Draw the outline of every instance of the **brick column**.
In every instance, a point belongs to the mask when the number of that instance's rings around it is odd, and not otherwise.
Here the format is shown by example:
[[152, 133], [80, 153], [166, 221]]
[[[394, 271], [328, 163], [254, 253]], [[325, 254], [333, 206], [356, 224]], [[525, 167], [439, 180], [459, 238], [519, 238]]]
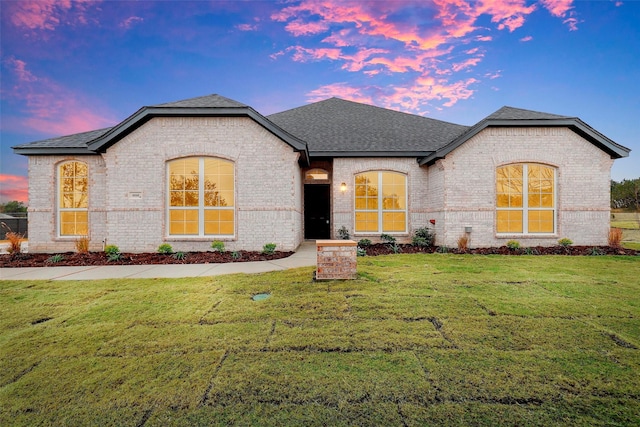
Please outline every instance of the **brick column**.
[[357, 259], [357, 242], [350, 240], [316, 240], [317, 254], [317, 261], [316, 280], [352, 279], [356, 279]]

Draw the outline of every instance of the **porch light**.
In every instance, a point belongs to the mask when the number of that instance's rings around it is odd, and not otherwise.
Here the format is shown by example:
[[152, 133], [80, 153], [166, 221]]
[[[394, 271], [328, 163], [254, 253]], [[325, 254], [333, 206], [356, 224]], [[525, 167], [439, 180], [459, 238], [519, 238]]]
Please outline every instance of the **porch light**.
[[340, 191], [343, 193], [347, 191], [347, 184], [344, 182], [342, 182], [340, 186]]

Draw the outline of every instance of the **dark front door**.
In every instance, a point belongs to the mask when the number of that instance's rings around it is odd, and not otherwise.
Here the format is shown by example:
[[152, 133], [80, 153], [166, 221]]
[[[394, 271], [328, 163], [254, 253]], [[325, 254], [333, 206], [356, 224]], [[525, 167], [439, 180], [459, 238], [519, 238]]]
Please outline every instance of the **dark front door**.
[[330, 186], [327, 184], [308, 184], [304, 186], [304, 210], [305, 232], [305, 239], [329, 239], [330, 235], [330, 205], [329, 201], [330, 191]]

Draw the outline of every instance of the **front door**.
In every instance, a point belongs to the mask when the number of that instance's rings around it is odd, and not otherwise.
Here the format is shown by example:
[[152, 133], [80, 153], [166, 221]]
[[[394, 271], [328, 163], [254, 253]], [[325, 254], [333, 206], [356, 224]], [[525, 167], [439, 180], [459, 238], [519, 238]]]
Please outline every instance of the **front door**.
[[330, 239], [330, 186], [327, 184], [306, 184], [304, 187], [304, 210], [305, 232], [305, 239]]

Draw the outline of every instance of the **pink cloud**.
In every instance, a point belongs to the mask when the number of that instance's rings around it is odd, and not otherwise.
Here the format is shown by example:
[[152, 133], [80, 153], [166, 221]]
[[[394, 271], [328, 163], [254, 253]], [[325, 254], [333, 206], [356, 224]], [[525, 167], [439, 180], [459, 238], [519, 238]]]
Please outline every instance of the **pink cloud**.
[[90, 9], [95, 7], [101, 0], [20, 0], [22, 1], [4, 3], [4, 6], [9, 8], [12, 24], [17, 27], [32, 30], [45, 30], [52, 31], [61, 25], [73, 25], [78, 24], [85, 25], [90, 21], [88, 17]]
[[[283, 8], [271, 16], [271, 20], [286, 23], [284, 29], [294, 36], [324, 35], [320, 44], [291, 46], [271, 56], [275, 59], [285, 55], [298, 62], [330, 60], [343, 63], [341, 67], [344, 71], [360, 73], [369, 79], [366, 87], [352, 87], [344, 83], [325, 86], [309, 94], [311, 100], [339, 91], [340, 96], [362, 99], [375, 99], [377, 103], [420, 113], [431, 101], [450, 106], [473, 95], [478, 79], [468, 77], [483, 59], [484, 53], [475, 44], [494, 40], [486, 32], [492, 30], [479, 22], [487, 16], [497, 30], [512, 32], [525, 25], [527, 18], [539, 8], [528, 0], [434, 0], [427, 2], [412, 0], [385, 2], [348, 2], [333, 0], [302, 0], [295, 3], [285, 3]], [[405, 73], [403, 88], [387, 86], [382, 75]], [[553, 14], [570, 10], [557, 3], [561, 0], [546, 0], [544, 7]], [[409, 15], [415, 18], [399, 20], [393, 17]], [[370, 84], [379, 79], [380, 85]]]
[[241, 31], [255, 31], [258, 29], [258, 25], [256, 24], [240, 24], [235, 27]]
[[[11, 102], [16, 105], [21, 117], [16, 119], [20, 127], [31, 129], [38, 132], [51, 135], [64, 135], [106, 127], [112, 125], [116, 120], [109, 114], [100, 114], [96, 112], [95, 103], [47, 78], [38, 76], [31, 72], [24, 61], [11, 57], [3, 61], [11, 75], [5, 77], [9, 89], [4, 91], [3, 95]], [[92, 109], [85, 108], [91, 104]]]
[[526, 36], [520, 39], [521, 42], [528, 42], [534, 39], [533, 38], [532, 36]]
[[4, 202], [11, 201], [20, 201], [26, 203], [28, 202], [28, 180], [26, 176], [4, 174], [0, 174], [0, 200]]
[[572, 7], [573, 0], [540, 0], [540, 2], [553, 16], [558, 17], [564, 17], [566, 14]]
[[372, 97], [363, 93], [367, 88], [356, 88], [349, 86], [345, 83], [333, 83], [335, 84], [326, 85], [307, 93], [307, 99], [311, 102], [315, 102], [334, 97], [340, 97], [340, 98], [367, 104], [374, 105]]
[[119, 26], [120, 28], [129, 29], [135, 25], [135, 24], [143, 22], [144, 20], [143, 18], [136, 16], [131, 16], [120, 23]]

